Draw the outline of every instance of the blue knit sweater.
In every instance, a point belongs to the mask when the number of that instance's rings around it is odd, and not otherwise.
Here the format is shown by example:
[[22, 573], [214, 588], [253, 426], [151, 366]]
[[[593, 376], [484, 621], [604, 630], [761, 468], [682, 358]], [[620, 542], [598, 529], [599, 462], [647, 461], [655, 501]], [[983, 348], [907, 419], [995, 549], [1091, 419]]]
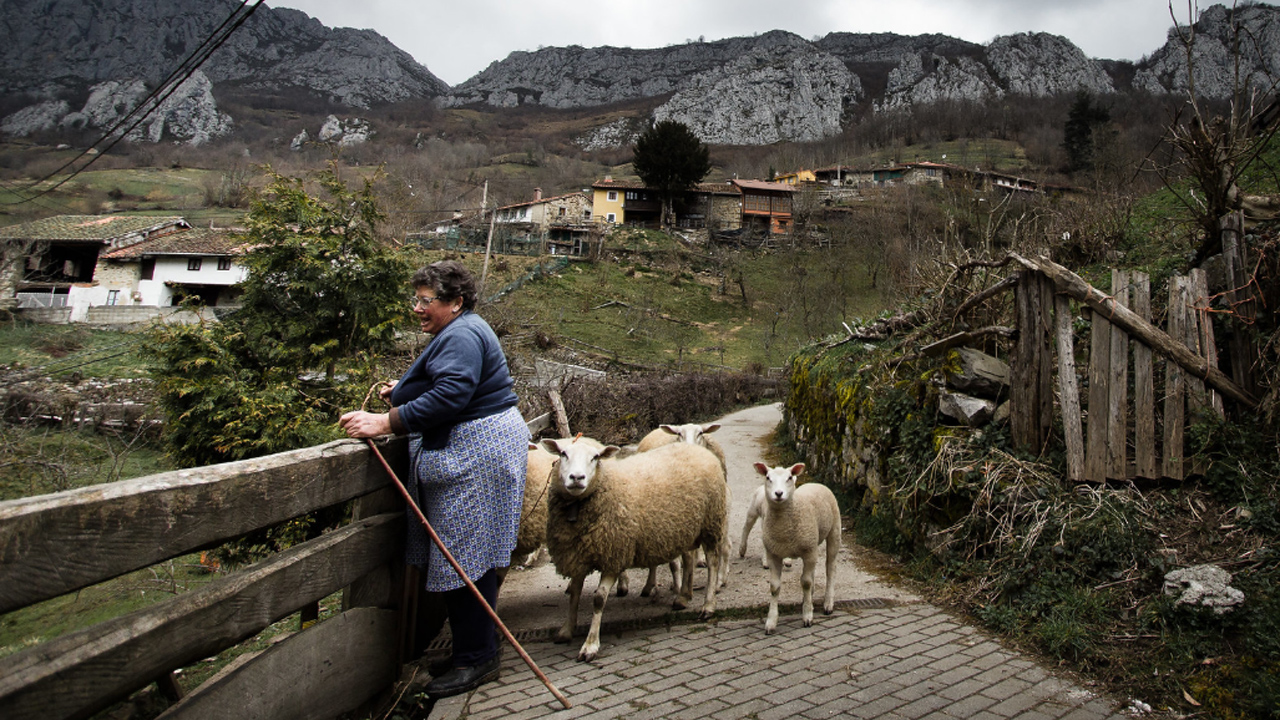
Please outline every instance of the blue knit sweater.
[[393, 407], [389, 415], [394, 433], [421, 432], [424, 449], [440, 449], [447, 444], [450, 430], [457, 424], [502, 412], [518, 403], [503, 351], [494, 332], [484, 320], [473, 312], [466, 311], [448, 324], [435, 336], [393, 389], [390, 397]]

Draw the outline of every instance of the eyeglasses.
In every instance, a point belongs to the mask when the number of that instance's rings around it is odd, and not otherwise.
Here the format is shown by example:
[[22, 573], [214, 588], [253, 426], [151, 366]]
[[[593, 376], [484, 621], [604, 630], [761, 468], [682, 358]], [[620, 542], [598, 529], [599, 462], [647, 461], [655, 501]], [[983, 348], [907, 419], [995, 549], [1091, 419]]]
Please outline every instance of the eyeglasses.
[[428, 298], [414, 295], [410, 300], [412, 309], [427, 308], [431, 305], [431, 303], [442, 299], [439, 297], [432, 297]]

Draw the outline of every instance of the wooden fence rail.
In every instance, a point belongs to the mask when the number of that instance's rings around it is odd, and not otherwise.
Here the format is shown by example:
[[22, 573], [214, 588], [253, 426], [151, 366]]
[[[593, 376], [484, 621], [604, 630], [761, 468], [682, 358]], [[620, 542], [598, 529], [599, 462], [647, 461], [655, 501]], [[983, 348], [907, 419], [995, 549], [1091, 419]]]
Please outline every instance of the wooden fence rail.
[[[1166, 331], [1152, 325], [1149, 278], [1142, 273], [1113, 270], [1110, 295], [1095, 288], [1065, 268], [1045, 258], [1030, 259], [1011, 254], [1024, 268], [1016, 289], [1018, 339], [1012, 359], [1011, 422], [1015, 444], [1032, 449], [1043, 448], [1053, 424], [1054, 401], [1051, 353], [1057, 353], [1058, 405], [1062, 419], [1069, 479], [1099, 482], [1111, 479], [1170, 477], [1178, 480], [1203, 468], [1184, 457], [1187, 419], [1224, 414], [1223, 395], [1248, 408], [1256, 407], [1256, 398], [1217, 368], [1217, 346], [1210, 315], [1208, 284], [1202, 269], [1170, 280]], [[1090, 324], [1086, 403], [1081, 402], [1072, 325], [1071, 299], [1085, 307]], [[1163, 359], [1164, 373], [1162, 410], [1157, 413], [1156, 358]]]
[[[8, 720], [87, 717], [181, 667], [219, 653], [334, 592], [345, 590], [343, 612], [285, 640], [237, 669], [212, 680], [167, 710], [164, 718], [331, 718], [358, 707], [395, 682], [401, 648], [401, 555], [404, 515], [384, 472], [363, 442], [346, 440], [256, 459], [167, 473], [54, 494], [0, 503], [0, 613], [22, 608], [324, 508], [355, 500], [353, 522], [186, 593], [0, 659], [0, 715]], [[395, 438], [383, 447], [399, 474], [406, 470], [405, 438]]]

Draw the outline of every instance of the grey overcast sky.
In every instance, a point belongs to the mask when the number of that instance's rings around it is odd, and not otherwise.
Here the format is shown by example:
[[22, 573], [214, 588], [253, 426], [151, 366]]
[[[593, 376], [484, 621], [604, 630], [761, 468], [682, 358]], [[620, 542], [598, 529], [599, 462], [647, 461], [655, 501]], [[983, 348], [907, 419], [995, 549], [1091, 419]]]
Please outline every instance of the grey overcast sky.
[[[607, 0], [552, 0], [267, 0], [268, 6], [298, 8], [330, 27], [370, 28], [380, 33], [450, 85], [457, 85], [514, 51], [566, 45], [656, 48], [701, 39], [708, 41], [785, 29], [809, 40], [833, 32], [891, 32], [904, 35], [937, 33], [985, 44], [995, 37], [1020, 32], [1044, 32], [1065, 36], [1092, 58], [1137, 60], [1161, 47], [1173, 22], [1169, 0]], [[1191, 3], [1202, 9], [1214, 4], [1205, 0], [1171, 0], [1179, 23], [1186, 23]]]

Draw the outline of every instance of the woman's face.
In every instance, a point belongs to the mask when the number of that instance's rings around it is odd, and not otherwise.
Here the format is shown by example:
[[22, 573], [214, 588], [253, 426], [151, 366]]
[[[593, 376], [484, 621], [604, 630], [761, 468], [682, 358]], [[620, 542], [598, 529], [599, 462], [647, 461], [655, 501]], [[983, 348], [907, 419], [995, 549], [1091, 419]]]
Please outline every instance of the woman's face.
[[431, 287], [424, 286], [416, 289], [413, 311], [420, 321], [420, 327], [423, 332], [433, 334], [437, 333], [458, 316], [461, 310], [462, 302], [461, 298], [446, 300], [437, 297], [435, 292]]

